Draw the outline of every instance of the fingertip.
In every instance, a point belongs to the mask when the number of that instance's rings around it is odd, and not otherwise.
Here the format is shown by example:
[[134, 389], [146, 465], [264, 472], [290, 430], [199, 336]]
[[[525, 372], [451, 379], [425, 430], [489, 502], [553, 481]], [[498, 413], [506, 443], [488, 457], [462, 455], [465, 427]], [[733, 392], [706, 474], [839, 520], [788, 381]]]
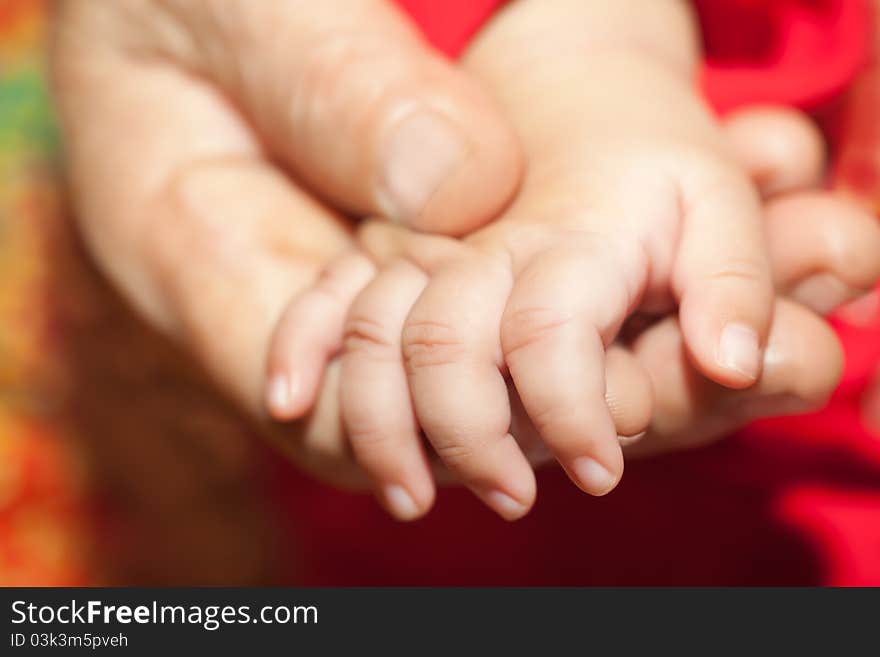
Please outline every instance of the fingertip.
[[535, 502], [537, 493], [537, 485], [534, 471], [520, 449], [514, 437], [508, 433], [496, 446], [493, 461], [504, 466], [493, 470], [468, 476], [458, 475], [464, 481], [470, 480], [469, 488], [480, 500], [501, 517], [508, 521], [518, 520], [528, 514]]
[[699, 178], [685, 193], [691, 200], [679, 246], [672, 282], [673, 289], [680, 302], [679, 317], [683, 336], [689, 354], [702, 374], [715, 382], [727, 387], [742, 389], [752, 386], [760, 375], [763, 349], [772, 320], [775, 292], [761, 205], [753, 187], [738, 170], [725, 166], [710, 172], [708, 178]]
[[519, 520], [529, 513], [535, 502], [536, 492], [533, 485], [530, 490], [519, 490], [515, 497], [507, 492], [497, 489], [482, 490], [474, 489], [475, 494], [491, 509], [503, 519], [509, 522]]
[[306, 413], [315, 402], [326, 365], [333, 354], [341, 345], [345, 316], [351, 303], [358, 293], [374, 274], [374, 267], [367, 258], [357, 253], [347, 253], [326, 267], [314, 285], [292, 299], [279, 318], [270, 339], [266, 361], [266, 378], [263, 393], [263, 403], [271, 418], [281, 421], [297, 419]]
[[424, 107], [406, 113], [394, 122], [383, 148], [378, 186], [376, 193], [381, 210], [393, 221], [415, 228], [423, 221], [426, 206], [469, 157], [473, 147], [462, 128], [439, 112]]
[[530, 509], [530, 505], [523, 504], [505, 493], [498, 491], [491, 491], [485, 497], [486, 503], [504, 519], [510, 521], [518, 520], [526, 515]]
[[688, 353], [699, 371], [709, 379], [723, 386], [734, 389], [745, 389], [754, 385], [760, 376], [763, 360], [763, 349], [756, 338], [757, 332], [747, 325], [737, 322], [729, 322], [719, 330], [704, 326], [698, 329], [688, 327], [687, 322], [682, 322], [682, 330]]
[[474, 484], [469, 486], [474, 494], [499, 516], [508, 521], [515, 521], [527, 515], [535, 503], [537, 494], [537, 484], [534, 471], [523, 455], [515, 438], [509, 434], [498, 444], [498, 450], [495, 455], [496, 462], [503, 462], [507, 466], [501, 471], [489, 474], [481, 484]]
[[273, 420], [284, 422], [301, 418], [314, 404], [328, 353], [325, 333], [330, 327], [321, 322], [306, 319], [308, 304], [299, 299], [292, 302], [278, 323], [269, 346], [263, 397], [264, 407]]
[[623, 459], [617, 459], [615, 465], [611, 468], [601, 463], [597, 459], [587, 456], [582, 456], [573, 460], [567, 469], [574, 483], [585, 492], [593, 496], [601, 497], [608, 494], [616, 487], [622, 477], [623, 469]]
[[805, 114], [789, 107], [766, 105], [746, 107], [725, 117], [723, 127], [737, 158], [750, 174], [766, 198], [819, 184], [825, 164], [825, 146], [822, 134], [814, 122]]
[[461, 236], [472, 232], [488, 223], [501, 214], [513, 197], [520, 184], [524, 168], [523, 159], [517, 139], [502, 117], [490, 121], [484, 120], [469, 130], [469, 149], [467, 156], [427, 201], [419, 214], [413, 216], [408, 225], [416, 230], [453, 236]]
[[760, 373], [762, 357], [759, 337], [757, 331], [744, 323], [736, 322], [728, 322], [722, 329], [718, 339], [715, 357], [717, 364], [725, 370], [731, 377], [731, 385], [741, 384], [746, 388], [757, 380]]
[[837, 335], [831, 325], [803, 306], [784, 299], [778, 299], [773, 329], [770, 334], [766, 351], [762, 387], [775, 392], [781, 390], [803, 401], [807, 410], [821, 407], [836, 388], [843, 374], [844, 362], [843, 348]]
[[434, 503], [434, 490], [432, 485], [430, 489], [430, 494], [417, 496], [412, 493], [404, 486], [397, 484], [387, 484], [381, 489], [380, 501], [389, 513], [397, 520], [404, 522], [411, 522], [421, 518], [429, 512]]
[[291, 419], [291, 384], [290, 377], [282, 372], [269, 376], [265, 391], [265, 405], [271, 417], [276, 420], [284, 420]]
[[828, 314], [840, 305], [870, 290], [880, 276], [880, 260], [876, 255], [880, 250], [880, 227], [873, 215], [837, 194], [818, 191], [790, 195], [767, 204], [766, 210], [767, 232], [777, 289], [821, 314]]
[[734, 389], [745, 389], [754, 385], [761, 375], [763, 365], [765, 344], [773, 307], [770, 302], [766, 313], [754, 294], [749, 293], [752, 288], [726, 289], [718, 287], [687, 295], [682, 301], [679, 313], [680, 326], [688, 354], [696, 367], [704, 376], [723, 386]]
[[841, 305], [857, 296], [853, 289], [833, 274], [825, 273], [818, 273], [810, 275], [793, 286], [787, 295], [795, 301], [823, 316], [828, 315]]
[[614, 344], [606, 353], [606, 385], [605, 400], [612, 417], [618, 436], [618, 440], [621, 445], [633, 444], [643, 437], [652, 420], [655, 397], [653, 385], [648, 373], [632, 352]]
[[[271, 418], [277, 421], [285, 422], [298, 419], [305, 415], [312, 406], [315, 400], [317, 382], [320, 377], [316, 375], [306, 376], [301, 372], [289, 371], [279, 371], [268, 376], [264, 394], [265, 407]], [[311, 385], [308, 381], [315, 381]]]

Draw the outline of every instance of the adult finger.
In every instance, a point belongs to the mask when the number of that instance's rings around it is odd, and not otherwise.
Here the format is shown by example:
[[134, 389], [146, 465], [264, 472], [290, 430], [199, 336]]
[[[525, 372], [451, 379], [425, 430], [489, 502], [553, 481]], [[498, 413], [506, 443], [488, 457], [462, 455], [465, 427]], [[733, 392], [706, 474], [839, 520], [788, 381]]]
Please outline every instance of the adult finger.
[[164, 3], [177, 18], [186, 37], [163, 45], [175, 56], [211, 78], [232, 95], [264, 137], [265, 147], [285, 162], [302, 182], [337, 206], [358, 214], [384, 215], [418, 229], [449, 234], [465, 234], [494, 217], [509, 200], [520, 180], [522, 165], [515, 135], [489, 95], [470, 77], [431, 48], [405, 16], [389, 2], [381, 0], [337, 0], [321, 3], [287, 0], [266, 3], [241, 0], [173, 1]]

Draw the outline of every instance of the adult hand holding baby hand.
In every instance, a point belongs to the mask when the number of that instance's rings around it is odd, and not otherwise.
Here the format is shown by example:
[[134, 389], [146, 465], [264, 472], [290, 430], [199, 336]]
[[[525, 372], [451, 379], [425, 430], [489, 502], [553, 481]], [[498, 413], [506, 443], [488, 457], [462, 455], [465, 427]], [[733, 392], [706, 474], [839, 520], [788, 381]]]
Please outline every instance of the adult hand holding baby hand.
[[[467, 233], [502, 211], [519, 183], [522, 161], [506, 119], [472, 80], [430, 51], [392, 5], [374, 0], [339, 0], [317, 4], [293, 0], [271, 3], [228, 0], [109, 3], [68, 0], [59, 4], [53, 61], [55, 82], [80, 224], [89, 246], [111, 278], [142, 313], [193, 351], [223, 388], [256, 416], [262, 416], [265, 359], [272, 331], [291, 297], [311, 284], [328, 262], [351, 245], [351, 229], [343, 214], [387, 214], [412, 227], [451, 234]], [[360, 486], [368, 481], [350, 453], [338, 405], [339, 363], [331, 364], [312, 413], [300, 422], [270, 428], [279, 445], [305, 470], [339, 485]], [[506, 65], [512, 50], [501, 42], [482, 50]], [[683, 385], [674, 371], [659, 373], [673, 392]], [[466, 144], [462, 152], [445, 133], [448, 127]], [[794, 350], [787, 357], [796, 360], [805, 356]], [[413, 157], [421, 150], [435, 157]]]
[[78, 218], [83, 235], [99, 263], [142, 315], [192, 348], [227, 391], [256, 413], [262, 398], [262, 355], [273, 323], [289, 296], [310, 283], [328, 260], [349, 244], [351, 225], [343, 216], [381, 213], [415, 228], [452, 233], [466, 232], [487, 221], [504, 206], [520, 181], [521, 160], [515, 139], [503, 115], [476, 83], [430, 48], [405, 16], [392, 3], [376, 0], [252, 2], [248, 0], [140, 0], [120, 3], [67, 0], [53, 5], [52, 75]]
[[[639, 442], [623, 441], [624, 454], [643, 455], [686, 449], [715, 441], [753, 420], [780, 414], [801, 413], [821, 407], [836, 385], [841, 369], [841, 352], [831, 328], [817, 316], [867, 291], [880, 274], [875, 254], [880, 245], [880, 230], [871, 216], [832, 193], [802, 189], [815, 183], [815, 172], [802, 169], [803, 160], [793, 155], [821, 158], [821, 151], [804, 118], [787, 110], [754, 109], [729, 118], [726, 133], [765, 192], [785, 193], [765, 200], [765, 225], [777, 294], [762, 374], [756, 384], [747, 390], [731, 390], [700, 375], [689, 358], [674, 314], [638, 328], [634, 324], [604, 355], [604, 398], [618, 435], [627, 436], [648, 429]], [[411, 413], [400, 354], [403, 323], [412, 297], [433, 270], [468, 255], [466, 246], [440, 237], [420, 236], [373, 221], [362, 229], [362, 241], [382, 271], [358, 296], [361, 282], [350, 280], [348, 289], [341, 267], [334, 283], [341, 298], [357, 296], [349, 311], [344, 355], [332, 363], [318, 405], [321, 412], [309, 419], [338, 429], [338, 452], [351, 443], [356, 457], [373, 478], [380, 499], [397, 518], [409, 519], [427, 511], [433, 498], [429, 468], [438, 482], [462, 481], [442, 465], [449, 452], [430, 453], [426, 464]], [[509, 432], [532, 466], [538, 466], [554, 457], [508, 380]], [[470, 414], [495, 413], [458, 378], [443, 390], [440, 386], [424, 403], [457, 401]], [[491, 495], [484, 499], [504, 517], [517, 518], [528, 509]], [[283, 323], [275, 343], [286, 348], [297, 347]], [[462, 446], [451, 454], [463, 460], [474, 459], [474, 451]], [[344, 326], [324, 326], [325, 336], [342, 335]], [[519, 471], [518, 485], [532, 482], [529, 472]], [[451, 431], [461, 424], [452, 418], [448, 423]], [[413, 492], [405, 497], [395, 485]], [[439, 352], [449, 346], [437, 339]], [[463, 288], [459, 300], [469, 296]]]
[[[549, 1], [511, 3], [476, 40], [464, 61], [498, 95], [520, 133], [530, 170], [514, 204], [494, 223], [461, 241], [412, 235], [369, 237], [391, 231], [380, 224], [365, 231], [364, 247], [383, 267], [362, 292], [342, 284], [355, 264], [340, 264], [281, 321], [269, 367], [271, 380], [290, 372], [311, 384], [315, 362], [337, 350], [341, 324], [322, 331], [317, 344], [300, 328], [330, 296], [347, 316], [341, 386], [342, 416], [356, 455], [377, 481], [380, 498], [400, 518], [426, 510], [432, 499], [430, 473], [419, 435], [423, 429], [435, 452], [456, 476], [502, 516], [522, 516], [535, 500], [535, 484], [529, 463], [511, 431], [514, 395], [529, 422], [512, 423], [536, 431], [581, 489], [603, 495], [616, 485], [624, 468], [619, 436], [645, 429], [651, 411], [635, 413], [643, 422], [621, 422], [608, 398], [615, 351], [608, 348], [632, 312], [668, 313], [678, 307], [679, 322], [659, 340], [641, 339], [635, 352], [654, 366], [652, 348], [669, 363], [669, 372], [653, 367], [651, 384], [670, 379], [676, 397], [695, 403], [693, 380], [742, 388], [761, 382], [756, 394], [796, 397], [803, 409], [821, 398], [826, 386], [790, 386], [778, 367], [762, 380], [763, 350], [773, 329], [772, 363], [794, 345], [790, 331], [811, 337], [800, 346], [829, 358], [820, 375], [831, 386], [836, 377], [834, 338], [806, 312], [772, 298], [774, 286], [765, 234], [772, 233], [779, 291], [803, 294], [803, 264], [794, 276], [788, 262], [810, 262], [822, 249], [798, 249], [818, 216], [835, 217], [843, 234], [854, 227], [878, 240], [871, 218], [830, 198], [799, 198], [766, 206], [770, 230], [766, 229], [758, 192], [742, 164], [752, 164], [767, 191], [816, 184], [822, 155], [814, 133], [807, 134], [806, 155], [789, 150], [784, 175], [768, 176], [766, 145], [733, 145], [743, 138], [743, 120], [731, 124], [730, 142], [696, 95], [689, 68], [695, 64], [688, 18], [680, 4], [604, 3]], [[751, 413], [712, 404], [716, 428], [732, 417], [744, 422]], [[692, 441], [712, 435], [707, 414], [691, 434]], [[878, 269], [869, 261], [857, 283], [870, 284]], [[830, 263], [830, 272], [847, 281], [853, 274]], [[626, 27], [609, 41], [609, 21]], [[532, 47], [513, 56], [516, 42], [528, 42]], [[637, 379], [616, 390], [625, 397]], [[509, 372], [515, 396], [504, 381]]]
[[[411, 21], [391, 3], [375, 0], [252, 2], [245, 0], [144, 0], [125, 4], [67, 0], [57, 9], [55, 73], [61, 89], [77, 84], [76, 102], [102, 108], [104, 120], [91, 129], [114, 143], [114, 149], [127, 149], [109, 110], [140, 109], [159, 116], [185, 114], [197, 95], [215, 101], [215, 113], [235, 121], [261, 154], [278, 162], [298, 185], [343, 211], [359, 216], [379, 213], [415, 228], [450, 234], [466, 233], [492, 218], [511, 196], [519, 180], [521, 164], [516, 141], [503, 115], [479, 85], [427, 45]], [[155, 138], [176, 136], [181, 119], [160, 125], [154, 120]], [[211, 156], [236, 155], [243, 144], [216, 144]], [[71, 94], [61, 93], [62, 116], [70, 121]], [[188, 127], [204, 135], [210, 130], [211, 122], [193, 120]], [[203, 152], [185, 152], [186, 141], [180, 141], [179, 160], [207, 155]]]

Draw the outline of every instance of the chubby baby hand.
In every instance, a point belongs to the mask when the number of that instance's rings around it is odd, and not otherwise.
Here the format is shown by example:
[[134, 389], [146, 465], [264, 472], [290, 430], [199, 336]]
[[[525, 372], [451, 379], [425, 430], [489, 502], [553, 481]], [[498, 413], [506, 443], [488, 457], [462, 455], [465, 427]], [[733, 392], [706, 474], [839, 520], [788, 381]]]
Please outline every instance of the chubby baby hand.
[[[460, 241], [435, 236], [389, 235], [388, 226], [368, 225], [360, 232], [363, 254], [342, 259], [282, 320], [269, 366], [275, 373], [268, 391], [277, 416], [296, 415], [307, 404], [325, 358], [338, 344], [330, 325], [345, 323], [340, 396], [345, 427], [360, 463], [380, 484], [380, 497], [398, 517], [414, 517], [430, 506], [434, 491], [421, 433], [450, 470], [501, 516], [514, 519], [526, 513], [536, 497], [532, 468], [510, 431], [511, 405], [506, 380], [511, 380], [528, 419], [573, 481], [586, 492], [601, 496], [614, 488], [623, 473], [620, 435], [605, 396], [606, 349], [633, 313], [665, 314], [677, 308], [682, 340], [699, 373], [724, 386], [745, 389], [759, 380], [774, 304], [774, 290], [758, 192], [694, 88], [688, 48], [655, 49], [600, 40], [585, 47], [583, 30], [595, 3], [554, 2], [512, 4], [480, 35], [465, 62], [499, 98], [520, 135], [529, 170], [516, 200], [496, 222]], [[628, 425], [626, 433], [637, 433], [650, 421], [647, 413], [640, 426]], [[295, 361], [300, 377], [294, 385], [288, 365]], [[372, 262], [386, 262], [377, 275]]]

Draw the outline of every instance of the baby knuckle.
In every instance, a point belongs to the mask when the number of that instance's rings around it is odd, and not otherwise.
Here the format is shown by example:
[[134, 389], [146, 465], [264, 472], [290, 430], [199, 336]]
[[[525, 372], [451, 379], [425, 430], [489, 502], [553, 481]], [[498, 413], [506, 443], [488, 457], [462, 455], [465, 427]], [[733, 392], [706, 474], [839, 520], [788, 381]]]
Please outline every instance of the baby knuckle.
[[716, 269], [709, 274], [709, 281], [716, 283], [724, 283], [745, 284], [751, 287], [764, 286], [769, 289], [772, 284], [769, 270], [766, 261], [758, 256], [738, 256], [727, 259]]
[[347, 423], [347, 432], [352, 445], [355, 447], [356, 455], [361, 455], [365, 452], [370, 453], [380, 451], [395, 440], [389, 429], [378, 424], [371, 418], [365, 418], [361, 417], [357, 421]]
[[390, 337], [392, 333], [391, 329], [382, 322], [363, 315], [353, 315], [347, 320], [344, 332], [343, 344], [346, 352], [360, 352], [385, 354], [396, 351], [394, 342]]
[[458, 468], [464, 464], [472, 461], [475, 454], [474, 446], [462, 440], [455, 440], [434, 446], [435, 451], [442, 461], [452, 468]]
[[467, 354], [467, 345], [461, 334], [460, 330], [450, 324], [434, 321], [425, 320], [407, 322], [402, 333], [402, 351], [405, 364], [408, 372], [460, 362]]
[[469, 477], [473, 476], [483, 478], [491, 474], [490, 470], [492, 463], [496, 462], [492, 455], [496, 453], [501, 443], [505, 440], [507, 435], [506, 431], [490, 431], [488, 426], [480, 429], [460, 430], [449, 427], [446, 438], [433, 444], [436, 453], [449, 467]]
[[572, 323], [572, 317], [548, 308], [535, 307], [516, 310], [505, 315], [502, 320], [501, 335], [503, 352], [508, 356], [551, 338]]
[[556, 402], [546, 404], [529, 415], [539, 433], [545, 440], [558, 444], [561, 439], [569, 440], [572, 435], [586, 437], [586, 433], [575, 426], [575, 410], [571, 405]]

